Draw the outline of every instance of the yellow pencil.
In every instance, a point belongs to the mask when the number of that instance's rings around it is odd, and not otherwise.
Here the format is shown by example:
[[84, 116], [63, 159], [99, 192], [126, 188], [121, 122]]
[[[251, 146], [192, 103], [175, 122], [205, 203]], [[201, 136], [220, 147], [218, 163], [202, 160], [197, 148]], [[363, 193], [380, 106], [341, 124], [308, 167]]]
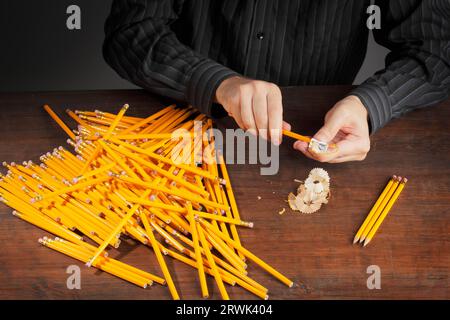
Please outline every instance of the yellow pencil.
[[389, 202], [383, 210], [380, 216], [370, 231], [364, 242], [364, 247], [372, 240], [375, 235], [375, 234], [388, 214], [403, 190], [408, 180], [409, 179], [403, 178], [402, 182], [400, 184], [392, 197], [389, 201]]
[[402, 178], [401, 177], [397, 177], [397, 178], [391, 186], [389, 190], [379, 206], [372, 217], [371, 218], [363, 231], [359, 240], [361, 244], [365, 239], [373, 226], [377, 220], [381, 213], [392, 196], [397, 188]]
[[[103, 252], [110, 242], [120, 231], [127, 222], [136, 212], [140, 205], [136, 204], [136, 205], [132, 206], [127, 213], [123, 218], [120, 223], [116, 226], [114, 230], [105, 240], [102, 245], [98, 247], [96, 251], [93, 255], [92, 257], [87, 263], [88, 266], [91, 266], [98, 256]], [[151, 191], [147, 190], [144, 194], [143, 197], [149, 196], [150, 192]]]
[[[97, 268], [121, 278], [127, 281], [135, 284], [145, 289], [150, 283], [151, 285], [151, 280], [142, 277], [138, 275], [133, 275], [128, 272], [124, 272], [123, 270], [104, 263], [104, 259], [100, 262], [96, 262], [94, 266]], [[85, 262], [88, 256], [78, 251], [76, 251], [66, 246], [62, 246], [60, 242], [45, 238], [43, 239], [39, 239], [39, 242], [45, 246], [69, 256], [78, 260]]]
[[75, 135], [69, 128], [56, 114], [50, 107], [49, 105], [45, 105], [43, 106], [45, 110], [52, 118], [67, 134], [71, 139], [75, 140], [76, 136]]
[[[225, 164], [206, 161], [202, 163], [204, 154], [209, 160], [216, 157], [216, 149], [212, 120], [191, 107], [179, 108], [173, 105], [145, 118], [124, 116], [129, 106], [125, 104], [117, 114], [99, 111], [65, 111], [77, 124], [77, 129], [72, 132], [48, 106], [43, 107], [71, 138], [67, 141], [75, 150], [75, 155], [60, 146], [41, 156], [39, 165], [26, 160], [23, 165], [7, 164], [8, 174], [0, 176], [0, 200], [14, 209], [14, 215], [61, 238], [41, 240], [44, 245], [140, 286], [145, 287], [153, 282], [168, 286], [170, 293], [174, 299], [180, 299], [164, 255], [168, 255], [197, 269], [202, 296], [206, 298], [210, 293], [206, 280], [206, 273], [214, 277], [223, 299], [230, 299], [223, 283], [237, 285], [263, 299], [267, 299], [268, 289], [249, 277], [245, 260], [252, 260], [284, 283], [290, 286], [292, 282], [243, 247], [239, 239], [237, 226], [252, 227], [253, 223], [241, 220]], [[117, 248], [121, 242], [121, 235], [129, 237], [140, 243], [152, 247], [164, 277], [159, 277], [109, 257], [106, 251], [108, 244]], [[188, 133], [181, 141], [172, 137], [179, 128]], [[184, 147], [188, 143], [194, 146], [188, 153]], [[173, 248], [165, 247], [165, 242]]]
[[207, 259], [212, 271], [213, 271], [214, 277], [218, 286], [222, 299], [227, 300], [229, 300], [229, 296], [226, 290], [221, 276], [218, 271], [217, 267], [212, 256], [211, 251], [210, 253], [208, 242], [206, 241], [204, 233], [201, 227], [198, 222], [195, 222], [198, 234], [204, 250], [206, 254]]
[[128, 110], [129, 106], [128, 104], [125, 104], [120, 110], [116, 117], [115, 117], [113, 121], [109, 127], [107, 132], [106, 133], [103, 138], [106, 139], [108, 139], [111, 135], [112, 133], [115, 129], [119, 122], [122, 118], [127, 110]]
[[[228, 196], [229, 202], [231, 206], [231, 212], [234, 218], [240, 220], [240, 214], [238, 209], [237, 204], [232, 187], [231, 182], [223, 155], [220, 151], [219, 154], [219, 163], [223, 177], [226, 183], [225, 185], [226, 195]], [[235, 228], [231, 228], [232, 236], [233, 234], [233, 239], [239, 244], [241, 244], [239, 236]], [[245, 261], [245, 256], [240, 252], [238, 252], [238, 256]]]
[[218, 221], [227, 223], [229, 224], [243, 226], [249, 228], [253, 228], [254, 225], [253, 222], [249, 222], [235, 219], [224, 216], [217, 214], [207, 213], [200, 211], [195, 211], [195, 216], [198, 216], [206, 219], [210, 219]]
[[364, 230], [371, 219], [377, 210], [384, 199], [386, 195], [389, 191], [392, 185], [397, 178], [394, 174], [389, 181], [385, 188], [370, 211], [363, 223], [360, 227], [356, 234], [354, 238], [353, 244], [355, 244], [360, 238], [363, 233]]
[[114, 163], [110, 163], [110, 164], [102, 166], [96, 169], [92, 170], [88, 172], [78, 176], [72, 179], [73, 183], [78, 183], [80, 180], [85, 179], [92, 176], [98, 175], [105, 172], [106, 171], [110, 170], [116, 166], [116, 164]]
[[287, 130], [282, 130], [283, 135], [290, 137], [297, 140], [303, 141], [308, 143], [311, 142], [311, 137], [301, 135]]
[[[197, 265], [196, 261], [189, 258], [169, 249], [166, 249], [168, 255], [196, 269], [197, 269]], [[231, 279], [232, 275], [228, 274], [229, 275], [223, 275], [223, 281], [233, 286], [236, 284], [236, 281]], [[214, 276], [212, 271], [209, 267], [204, 267], [205, 272], [212, 276]]]
[[69, 109], [66, 109], [66, 113], [74, 120], [79, 124], [83, 126], [87, 126], [87, 123], [81, 119], [78, 115]]
[[199, 238], [197, 231], [196, 224], [192, 210], [192, 206], [191, 203], [187, 203], [187, 207], [190, 224], [190, 230], [194, 246], [195, 257], [197, 262], [197, 266], [199, 277], [202, 294], [203, 298], [208, 298], [209, 296], [208, 288], [206, 283], [206, 279], [204, 271], [202, 256], [200, 249]]
[[43, 194], [34, 198], [34, 201], [41, 201], [45, 199], [46, 200], [62, 195], [82, 189], [88, 187], [92, 186], [96, 184], [104, 182], [111, 179], [111, 177], [107, 176], [106, 177], [102, 177], [94, 179], [89, 180], [81, 183], [75, 184], [71, 186], [61, 189], [48, 193]]
[[173, 110], [175, 106], [176, 105], [171, 105], [154, 114], [138, 122], [134, 125], [124, 130], [121, 134], [127, 134], [134, 131], [135, 130], [158, 118], [160, 117], [169, 111]]
[[180, 298], [175, 286], [172, 278], [166, 264], [163, 256], [159, 247], [156, 239], [151, 228], [145, 213], [141, 211], [140, 214], [141, 220], [143, 224], [149, 238], [157, 259], [166, 281], [173, 299], [178, 301]]
[[199, 220], [202, 224], [212, 231], [223, 240], [232, 245], [236, 249], [243, 253], [246, 257], [253, 261], [276, 278], [289, 287], [291, 287], [294, 285], [293, 281], [289, 279], [259, 258], [233, 240], [227, 237], [221, 232], [214, 229], [211, 224], [210, 224], [204, 220]]

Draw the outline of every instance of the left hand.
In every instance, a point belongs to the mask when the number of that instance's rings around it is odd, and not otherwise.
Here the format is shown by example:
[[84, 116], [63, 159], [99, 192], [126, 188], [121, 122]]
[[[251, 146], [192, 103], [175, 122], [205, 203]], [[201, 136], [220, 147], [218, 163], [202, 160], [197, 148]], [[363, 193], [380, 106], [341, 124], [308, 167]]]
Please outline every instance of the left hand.
[[321, 162], [338, 163], [353, 161], [361, 161], [365, 159], [370, 149], [370, 143], [368, 121], [368, 114], [366, 109], [358, 97], [354, 96], [349, 96], [338, 102], [326, 115], [324, 126], [317, 132], [314, 138], [320, 141], [330, 144], [336, 144], [337, 148], [333, 148], [329, 152], [323, 153], [315, 153], [308, 147], [308, 143], [300, 141], [294, 142], [294, 148], [300, 151], [308, 157]]

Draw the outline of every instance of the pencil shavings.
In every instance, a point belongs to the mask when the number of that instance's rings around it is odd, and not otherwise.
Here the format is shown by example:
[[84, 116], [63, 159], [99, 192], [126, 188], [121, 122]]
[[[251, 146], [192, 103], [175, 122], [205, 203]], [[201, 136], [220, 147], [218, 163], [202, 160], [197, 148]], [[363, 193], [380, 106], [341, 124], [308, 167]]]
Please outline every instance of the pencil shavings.
[[317, 212], [323, 204], [327, 204], [330, 196], [330, 178], [328, 172], [321, 168], [312, 169], [303, 184], [302, 181], [297, 189], [297, 195], [291, 192], [288, 196], [288, 204], [293, 211], [298, 211], [302, 213], [309, 214]]
[[304, 184], [305, 188], [306, 189], [311, 191], [317, 194], [322, 193], [327, 193], [329, 192], [330, 182], [330, 178], [327, 172], [323, 169], [319, 168], [314, 168], [310, 173]]
[[299, 211], [297, 207], [296, 201], [296, 197], [293, 193], [289, 193], [288, 198], [288, 203], [291, 209], [295, 211]]

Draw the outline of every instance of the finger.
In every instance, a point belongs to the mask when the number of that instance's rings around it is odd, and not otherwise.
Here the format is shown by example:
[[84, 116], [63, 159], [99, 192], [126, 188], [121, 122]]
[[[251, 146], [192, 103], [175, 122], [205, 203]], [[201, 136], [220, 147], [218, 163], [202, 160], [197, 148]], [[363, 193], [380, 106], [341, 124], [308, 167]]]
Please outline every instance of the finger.
[[306, 156], [309, 158], [316, 160], [317, 160], [314, 156], [309, 150], [308, 145], [309, 144], [303, 141], [296, 141], [293, 146], [294, 148], [295, 149], [301, 152]]
[[330, 152], [320, 153], [316, 153], [309, 149], [314, 158], [319, 161], [322, 162], [339, 163], [333, 161], [338, 161], [338, 159], [346, 159], [346, 161], [356, 161], [362, 157], [360, 156], [367, 154], [367, 152], [364, 147], [364, 141], [361, 139], [349, 140], [349, 138], [341, 140], [336, 143], [336, 149], [332, 149], [335, 151]]
[[303, 141], [296, 141], [294, 144], [294, 148], [311, 157], [318, 161], [324, 161], [328, 159], [331, 159], [338, 156], [335, 153], [337, 149], [338, 148], [336, 148], [329, 152], [323, 153], [316, 153], [310, 148], [308, 143]]
[[282, 139], [282, 135], [283, 115], [282, 98], [280, 93], [276, 92], [270, 93], [267, 97], [267, 101], [268, 115], [270, 135], [271, 140], [275, 145], [279, 145]]
[[295, 149], [300, 151], [305, 155], [310, 158], [320, 162], [328, 162], [340, 156], [339, 152], [339, 148], [334, 148], [327, 152], [321, 153], [316, 153], [310, 148], [308, 143], [303, 141], [296, 141], [293, 146], [294, 148]]
[[334, 154], [328, 155], [321, 155], [310, 152], [307, 143], [302, 141], [296, 141], [298, 142], [294, 143], [294, 148], [300, 151], [307, 157], [316, 161], [332, 163], [339, 163], [349, 161], [358, 161], [361, 156], [359, 155], [346, 156], [342, 157], [337, 156], [336, 158]]
[[310, 149], [308, 149], [311, 156], [316, 160], [323, 163], [332, 161], [333, 160], [339, 157], [339, 151], [331, 152], [316, 153], [314, 152]]
[[[310, 159], [317, 161], [317, 159], [309, 152], [307, 148], [304, 148], [303, 146], [299, 146], [301, 147], [295, 148], [296, 149], [303, 153], [304, 156]], [[295, 142], [294, 145], [296, 144]]]
[[291, 131], [291, 125], [285, 121], [283, 121], [282, 128], [284, 130]]
[[339, 157], [330, 161], [330, 163], [341, 163], [355, 161], [361, 161], [365, 159], [366, 158], [366, 154], [358, 154], [354, 155], [347, 156], [341, 157]]
[[345, 120], [346, 120], [345, 116], [342, 115], [338, 113], [333, 113], [330, 117], [326, 119], [324, 124], [322, 128], [314, 135], [314, 138], [320, 141], [328, 143], [331, 142], [340, 130], [345, 124]]
[[236, 117], [233, 117], [239, 128], [240, 128], [245, 131], [244, 125], [240, 117], [234, 116]]
[[267, 98], [266, 93], [256, 93], [253, 97], [253, 113], [256, 124], [257, 129], [259, 134], [262, 138], [267, 140], [268, 121]]
[[296, 141], [295, 143], [294, 141], [293, 147], [294, 149], [304, 152], [308, 151], [308, 143], [307, 143], [303, 141]]
[[[241, 114], [239, 110], [232, 110], [232, 114], [231, 112], [233, 118], [237, 124], [241, 129], [245, 130], [245, 126], [242, 120]], [[237, 106], [236, 109], [239, 109], [239, 106]]]
[[340, 151], [340, 156], [335, 158], [333, 161], [337, 161], [334, 163], [338, 163], [350, 161], [361, 161], [365, 159], [370, 149], [370, 141], [363, 138], [352, 140], [345, 139], [340, 141], [336, 144]]
[[254, 118], [252, 104], [252, 94], [247, 93], [243, 93], [242, 95], [241, 93], [240, 104], [240, 112], [244, 128], [242, 129], [249, 130], [251, 133], [256, 134], [256, 124]]
[[345, 138], [335, 143], [336, 148], [333, 150], [337, 151], [335, 153], [335, 157], [333, 158], [336, 158], [355, 155], [363, 153], [360, 147], [360, 140], [350, 140], [347, 138]]

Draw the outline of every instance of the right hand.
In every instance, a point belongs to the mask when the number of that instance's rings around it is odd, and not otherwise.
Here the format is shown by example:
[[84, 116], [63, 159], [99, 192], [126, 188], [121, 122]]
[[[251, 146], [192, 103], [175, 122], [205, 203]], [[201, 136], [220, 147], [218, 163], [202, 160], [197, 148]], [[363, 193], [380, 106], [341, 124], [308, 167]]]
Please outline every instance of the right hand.
[[224, 80], [219, 86], [216, 91], [216, 101], [222, 105], [229, 115], [233, 117], [241, 129], [257, 134], [268, 141], [269, 137], [273, 144], [278, 145], [282, 142], [282, 129], [290, 130], [290, 125], [283, 121], [283, 115], [282, 96], [280, 88], [276, 85], [272, 83], [235, 76]]

